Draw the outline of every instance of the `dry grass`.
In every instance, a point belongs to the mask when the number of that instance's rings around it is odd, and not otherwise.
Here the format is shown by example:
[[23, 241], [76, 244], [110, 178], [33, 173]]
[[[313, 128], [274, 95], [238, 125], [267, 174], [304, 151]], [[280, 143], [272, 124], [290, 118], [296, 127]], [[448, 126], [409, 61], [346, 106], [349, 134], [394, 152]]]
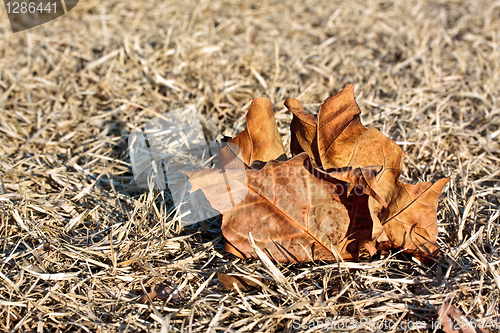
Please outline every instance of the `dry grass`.
[[[0, 30], [0, 202], [2, 250], [0, 257], [0, 330], [5, 332], [128, 331], [194, 332], [297, 331], [298, 324], [333, 318], [385, 320], [396, 322], [423, 321], [429, 324], [437, 317], [434, 308], [447, 300], [473, 317], [500, 321], [500, 230], [498, 193], [500, 189], [500, 1], [348, 1], [344, 2], [282, 1], [146, 1], [84, 0], [68, 15], [30, 31], [11, 34], [3, 8]], [[445, 176], [454, 177], [442, 195], [438, 213], [442, 254], [438, 262], [428, 267], [398, 253], [353, 264], [270, 265], [261, 261], [242, 261], [225, 254], [217, 219], [180, 230], [171, 202], [134, 186], [127, 150], [127, 136], [134, 128], [155, 116], [194, 102], [210, 139], [218, 133], [232, 135], [244, 128], [244, 116], [252, 97], [268, 95], [274, 103], [285, 145], [291, 116], [282, 105], [288, 95], [297, 98], [310, 110], [348, 83], [354, 83], [365, 125], [375, 126], [399, 143], [407, 153], [403, 175], [407, 181], [432, 180]], [[253, 292], [223, 290], [214, 274], [223, 272], [264, 278], [266, 285]], [[171, 297], [149, 301], [143, 293], [159, 285]], [[377, 331], [366, 325], [361, 331]], [[413, 332], [433, 331], [427, 327]]]

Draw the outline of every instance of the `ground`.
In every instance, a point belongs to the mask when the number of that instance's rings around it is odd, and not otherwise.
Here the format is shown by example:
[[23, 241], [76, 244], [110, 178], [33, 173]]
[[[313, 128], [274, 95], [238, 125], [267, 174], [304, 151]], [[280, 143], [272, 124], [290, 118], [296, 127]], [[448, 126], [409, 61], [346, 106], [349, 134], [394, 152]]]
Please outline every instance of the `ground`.
[[[0, 330], [7, 332], [49, 331], [108, 332], [150, 331], [193, 332], [237, 331], [290, 332], [319, 330], [327, 318], [337, 323], [371, 321], [362, 331], [388, 331], [407, 328], [409, 323], [424, 323], [427, 328], [417, 327], [412, 332], [432, 331], [436, 307], [448, 301], [471, 317], [500, 323], [499, 191], [500, 187], [500, 3], [491, 1], [217, 1], [109, 1], [82, 0], [70, 13], [42, 26], [12, 35], [4, 8], [0, 10], [0, 204], [2, 249], [0, 255]], [[208, 139], [220, 134], [233, 135], [244, 129], [244, 116], [253, 97], [270, 96], [285, 145], [289, 143], [288, 125], [292, 116], [282, 103], [288, 97], [295, 97], [312, 113], [324, 99], [351, 83], [356, 86], [355, 94], [365, 126], [374, 126], [401, 145], [406, 153], [403, 181], [412, 182], [452, 178], [441, 196], [438, 210], [440, 258], [429, 266], [399, 252], [345, 264], [322, 263], [265, 265], [262, 261], [243, 261], [225, 253], [217, 218], [181, 229], [169, 197], [135, 187], [127, 150], [127, 137], [134, 128], [158, 115], [193, 103], [197, 109]], [[266, 286], [252, 291], [222, 289], [217, 273], [237, 273], [265, 280]], [[153, 289], [172, 297], [151, 299], [143, 295]]]

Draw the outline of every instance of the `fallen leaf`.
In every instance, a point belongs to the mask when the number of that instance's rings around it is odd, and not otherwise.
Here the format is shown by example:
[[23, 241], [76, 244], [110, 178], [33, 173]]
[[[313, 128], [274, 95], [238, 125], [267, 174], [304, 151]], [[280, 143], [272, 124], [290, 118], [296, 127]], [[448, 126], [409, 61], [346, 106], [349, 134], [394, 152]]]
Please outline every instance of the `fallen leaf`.
[[[246, 291], [244, 292], [260, 289], [262, 286], [251, 279], [241, 275], [235, 275], [231, 274], [231, 275], [223, 273], [218, 273], [218, 280], [226, 290], [231, 290], [235, 289], [234, 284], [242, 291]], [[261, 282], [264, 281], [260, 278], [254, 278], [252, 279], [256, 279]]]
[[[258, 247], [265, 250], [270, 257], [282, 262], [299, 262], [317, 260], [335, 260], [337, 252], [343, 259], [357, 260], [359, 249], [371, 240], [371, 218], [368, 206], [368, 196], [359, 185], [373, 183], [377, 170], [372, 168], [336, 171], [326, 174], [314, 169], [308, 155], [303, 153], [285, 162], [270, 161], [260, 170], [246, 170], [247, 179], [236, 178], [235, 182], [240, 182], [240, 187], [231, 182], [231, 189], [248, 188], [248, 193], [241, 203], [233, 207], [229, 201], [231, 196], [223, 196], [217, 195], [226, 189], [226, 184], [220, 175], [221, 171], [208, 169], [199, 171], [200, 175], [190, 174], [191, 191], [201, 190], [215, 209], [231, 207], [224, 212], [222, 220], [222, 231], [226, 241], [226, 250], [243, 258], [257, 257], [249, 242], [249, 233], [251, 233]], [[216, 182], [196, 180], [204, 177], [219, 180]], [[354, 189], [346, 181], [352, 181]], [[234, 196], [238, 196], [237, 189]]]
[[[399, 179], [405, 154], [397, 144], [373, 127], [367, 129], [362, 125], [359, 117], [360, 111], [354, 99], [354, 85], [347, 85], [341, 92], [325, 100], [319, 109], [316, 134], [312, 140], [302, 139], [304, 132], [310, 133], [313, 123], [312, 118], [307, 117], [307, 123], [296, 119], [305, 119], [298, 101], [287, 100], [288, 106], [294, 115], [295, 127], [291, 125], [291, 135], [299, 144], [300, 148], [294, 152], [306, 151], [316, 159], [315, 164], [325, 169], [346, 167], [359, 168], [377, 165], [383, 166], [381, 172], [377, 175], [378, 191], [382, 199], [372, 196], [368, 202], [373, 221], [372, 240], [386, 246], [403, 249], [420, 257], [435, 256], [438, 250], [437, 241], [437, 223], [436, 212], [439, 195], [449, 179], [442, 179], [434, 184], [422, 183], [415, 185], [401, 183]], [[308, 134], [308, 139], [313, 136]]]
[[228, 140], [228, 142], [237, 145], [241, 151], [243, 161], [247, 166], [251, 166], [255, 162], [265, 162], [286, 157], [285, 149], [278, 131], [271, 102], [269, 98], [266, 97], [262, 98], [254, 98], [246, 116], [246, 120], [247, 128], [235, 137]]
[[[374, 163], [369, 165], [383, 165], [378, 158], [372, 158], [372, 154], [380, 154], [370, 142], [371, 154], [358, 149], [364, 145], [358, 140], [368, 131], [360, 122], [360, 110], [354, 99], [354, 85], [347, 85], [344, 89], [335, 95], [326, 99], [320, 107], [318, 114], [317, 135], [318, 149], [321, 160], [321, 165], [326, 169], [336, 167], [348, 166], [356, 164], [364, 164], [371, 159]], [[369, 140], [373, 140], [370, 135]]]
[[306, 112], [297, 100], [289, 98], [284, 102], [293, 114], [291, 128], [291, 150], [293, 158], [286, 161], [285, 151], [277, 129], [270, 100], [266, 98], [254, 99], [247, 115], [247, 128], [233, 139], [228, 139], [219, 154], [220, 168], [187, 173], [192, 187], [191, 192], [201, 190], [212, 206], [223, 214], [221, 228], [226, 241], [226, 250], [243, 258], [257, 257], [248, 237], [251, 232], [257, 246], [277, 261], [294, 262], [310, 261], [320, 259], [330, 261], [341, 259], [357, 260], [360, 250], [367, 250], [372, 256], [378, 249], [395, 248], [412, 253], [422, 260], [437, 254], [437, 206], [439, 195], [449, 179], [442, 179], [434, 183], [405, 184], [399, 181], [404, 153], [398, 145], [375, 128], [365, 128], [360, 121], [360, 110], [354, 99], [354, 85], [347, 85], [341, 92], [327, 99], [321, 106], [317, 117]]
[[292, 121], [290, 126], [291, 134], [291, 138], [290, 149], [293, 156], [294, 156], [305, 151], [311, 158], [314, 165], [321, 166], [321, 161], [317, 146], [317, 133], [316, 118], [314, 115], [306, 113], [298, 100], [288, 97], [283, 104], [293, 113]]
[[213, 208], [223, 213], [235, 207], [244, 200], [248, 193], [247, 176], [248, 170], [242, 169], [215, 169], [205, 169], [198, 171], [183, 171], [189, 178], [191, 186], [190, 194], [198, 190], [202, 190]]
[[438, 320], [441, 325], [441, 329], [446, 333], [490, 333], [488, 326], [494, 326], [495, 322], [491, 322], [489, 323], [487, 319], [481, 320], [473, 319], [464, 315], [461, 310], [446, 302], [437, 308], [439, 317], [438, 316]]
[[[427, 256], [435, 256], [440, 249], [436, 243], [438, 234], [437, 219], [436, 215], [439, 197], [442, 190], [450, 179], [441, 179], [434, 183], [422, 182], [415, 185], [409, 184], [404, 184], [398, 181], [395, 186], [397, 187], [396, 195], [390, 202], [387, 209], [382, 209], [381, 218], [384, 230], [386, 234], [391, 247], [405, 249], [405, 252], [413, 253], [422, 260]], [[379, 205], [375, 201], [372, 205]]]

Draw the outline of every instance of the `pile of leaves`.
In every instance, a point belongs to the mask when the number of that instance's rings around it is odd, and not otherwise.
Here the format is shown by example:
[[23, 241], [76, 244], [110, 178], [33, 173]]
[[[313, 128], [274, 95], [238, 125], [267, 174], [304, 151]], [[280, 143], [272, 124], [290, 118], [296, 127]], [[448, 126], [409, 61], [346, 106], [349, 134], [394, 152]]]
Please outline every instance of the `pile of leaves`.
[[434, 183], [423, 182], [413, 185], [399, 182], [404, 153], [396, 143], [373, 127], [365, 128], [360, 121], [360, 110], [354, 99], [354, 85], [347, 85], [342, 91], [324, 101], [317, 116], [305, 112], [297, 99], [287, 98], [284, 105], [294, 114], [291, 124], [291, 152], [293, 157], [288, 159], [276, 125], [272, 104], [268, 98], [254, 98], [246, 116], [247, 128], [235, 137], [227, 139], [219, 154], [219, 169], [208, 169], [187, 173], [192, 187], [191, 192], [201, 189], [213, 207], [222, 213], [222, 231], [226, 241], [226, 250], [243, 258], [257, 258], [256, 247], [275, 260], [281, 262], [295, 262], [347, 260], [356, 261], [363, 250], [373, 255], [380, 249], [394, 248], [413, 254], [422, 260], [438, 255], [436, 214], [439, 195], [449, 179], [441, 179]]

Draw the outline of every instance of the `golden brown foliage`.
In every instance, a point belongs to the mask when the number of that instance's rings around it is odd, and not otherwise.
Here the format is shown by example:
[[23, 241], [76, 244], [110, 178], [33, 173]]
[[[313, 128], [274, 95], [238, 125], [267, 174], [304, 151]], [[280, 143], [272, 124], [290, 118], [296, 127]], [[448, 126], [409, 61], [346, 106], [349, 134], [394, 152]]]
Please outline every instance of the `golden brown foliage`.
[[[366, 129], [359, 119], [360, 110], [354, 99], [354, 85], [347, 85], [341, 92], [329, 98], [321, 105], [317, 119], [306, 112], [297, 100], [289, 98], [284, 103], [293, 113], [291, 128], [291, 153], [296, 156], [285, 162], [276, 161], [285, 151], [274, 118], [270, 101], [266, 98], [255, 98], [246, 116], [247, 128], [228, 142], [238, 145], [241, 151], [240, 157], [228, 146], [222, 149], [222, 170], [204, 170], [190, 175], [193, 191], [202, 190], [214, 208], [223, 212], [222, 230], [227, 242], [226, 250], [244, 258], [257, 257], [248, 237], [251, 233], [257, 245], [276, 261], [289, 262], [302, 262], [320, 259], [331, 261], [336, 259], [357, 260], [360, 249], [366, 249], [372, 256], [379, 247], [403, 249], [424, 259], [438, 254], [436, 212], [439, 195], [449, 179], [442, 179], [434, 183], [405, 184], [399, 181], [404, 153], [396, 143], [373, 127]], [[235, 174], [242, 173], [231, 168], [231, 162], [239, 157], [247, 167], [246, 177], [234, 178]], [[249, 168], [254, 162], [266, 163], [260, 170]], [[230, 195], [220, 195], [227, 190]]]

